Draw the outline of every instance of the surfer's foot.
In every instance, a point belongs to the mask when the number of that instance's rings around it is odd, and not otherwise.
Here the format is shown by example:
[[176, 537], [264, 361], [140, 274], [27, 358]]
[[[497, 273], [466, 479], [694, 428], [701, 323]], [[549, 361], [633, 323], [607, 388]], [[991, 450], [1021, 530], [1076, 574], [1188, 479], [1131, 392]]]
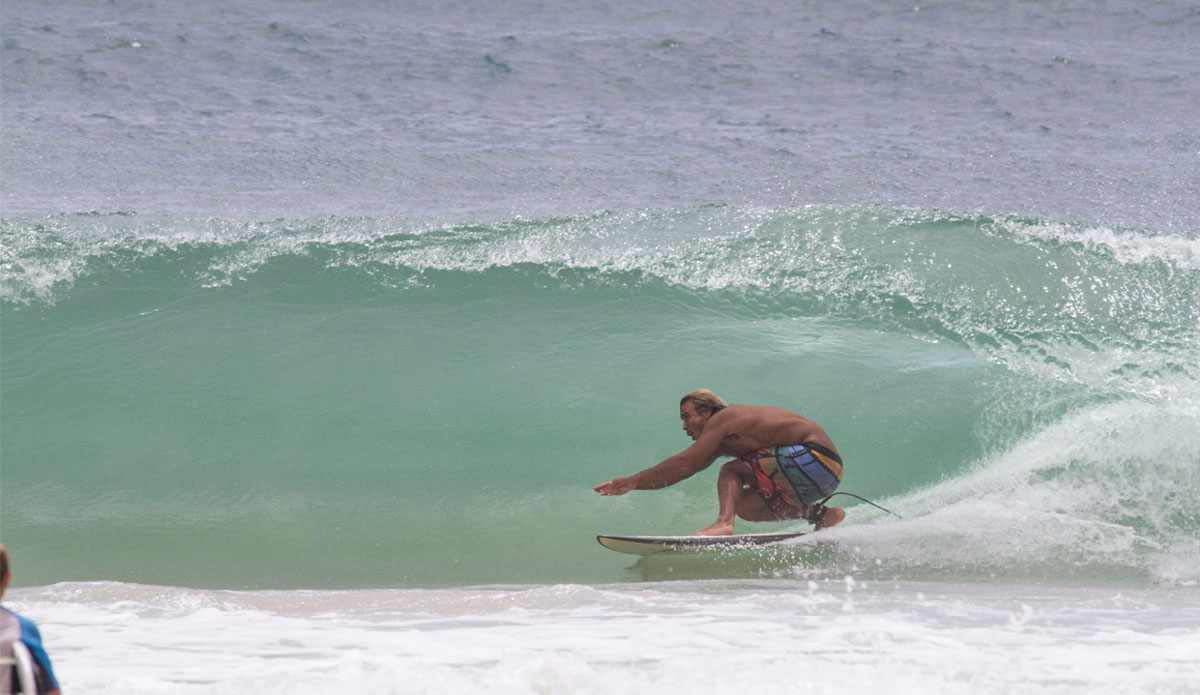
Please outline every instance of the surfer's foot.
[[840, 508], [823, 508], [823, 512], [814, 522], [815, 530], [819, 530], [837, 525], [843, 521], [845, 517], [845, 511]]
[[712, 525], [693, 534], [696, 536], [726, 536], [733, 535], [734, 531], [734, 522], [722, 522], [718, 521]]

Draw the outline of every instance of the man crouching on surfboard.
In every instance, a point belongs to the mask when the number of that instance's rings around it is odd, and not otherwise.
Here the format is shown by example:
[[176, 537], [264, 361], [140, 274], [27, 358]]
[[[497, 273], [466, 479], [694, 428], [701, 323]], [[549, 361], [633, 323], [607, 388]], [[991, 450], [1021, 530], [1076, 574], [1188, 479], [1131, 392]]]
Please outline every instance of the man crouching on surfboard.
[[698, 389], [681, 398], [680, 415], [684, 430], [695, 442], [682, 452], [632, 476], [610, 480], [593, 488], [602, 495], [621, 495], [633, 489], [657, 489], [670, 486], [710, 466], [720, 456], [736, 457], [721, 467], [718, 482], [719, 512], [717, 521], [694, 535], [733, 535], [735, 515], [750, 521], [808, 520], [818, 530], [839, 524], [845, 517], [845, 511], [815, 503], [833, 493], [842, 478], [842, 462], [830, 438], [818, 424], [785, 408], [728, 404], [710, 390]]

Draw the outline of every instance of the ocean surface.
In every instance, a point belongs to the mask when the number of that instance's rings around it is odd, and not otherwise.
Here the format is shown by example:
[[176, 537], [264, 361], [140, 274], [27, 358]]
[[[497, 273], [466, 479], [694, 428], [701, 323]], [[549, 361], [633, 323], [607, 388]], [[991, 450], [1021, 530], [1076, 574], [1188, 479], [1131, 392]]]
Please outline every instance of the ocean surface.
[[[0, 537], [13, 557], [14, 583], [5, 604], [38, 621], [65, 693], [887, 693], [1200, 693], [1200, 7], [1188, 2], [459, 2], [7, 2], [0, 14]], [[716, 466], [666, 490], [600, 498], [591, 486], [648, 467], [690, 444], [678, 421], [678, 397], [702, 386], [732, 402], [786, 406], [823, 424], [847, 462], [843, 489], [896, 511], [896, 516], [844, 496], [845, 524], [775, 549], [640, 560], [600, 548], [596, 533], [689, 534], [714, 520]], [[738, 522], [739, 533], [796, 527]]]

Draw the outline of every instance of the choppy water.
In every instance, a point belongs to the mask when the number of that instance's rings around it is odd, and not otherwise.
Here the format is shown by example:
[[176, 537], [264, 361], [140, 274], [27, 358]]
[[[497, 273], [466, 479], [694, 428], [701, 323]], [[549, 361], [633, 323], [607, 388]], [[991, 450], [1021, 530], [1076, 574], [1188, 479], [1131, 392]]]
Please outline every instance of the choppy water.
[[[1185, 4], [817, 5], [398, 6], [4, 4], [0, 252], [0, 531], [15, 560], [15, 606], [40, 621], [63, 684], [73, 692], [446, 692], [708, 692], [746, 681], [777, 690], [895, 692], [1189, 692], [1199, 680], [1200, 482], [1200, 147], [1193, 118], [1200, 106], [1200, 14]], [[664, 491], [600, 499], [590, 486], [649, 465], [687, 445], [675, 412], [680, 394], [703, 385], [732, 401], [790, 406], [824, 425], [848, 463], [844, 488], [899, 511], [903, 520], [851, 503], [846, 525], [771, 552], [636, 562], [596, 546], [595, 533], [690, 533], [714, 517], [713, 470]]]
[[162, 211], [252, 219], [346, 215], [535, 215], [712, 204], [863, 203], [1096, 220], [1194, 232], [1200, 224], [1195, 198], [1200, 171], [1195, 113], [1200, 112], [1200, 19], [1193, 3], [1172, 0], [1098, 5], [1076, 1], [989, 3], [788, 2], [425, 3], [354, 0], [331, 6], [301, 2], [107, 3], [12, 1], [3, 10], [5, 209], [11, 212]]

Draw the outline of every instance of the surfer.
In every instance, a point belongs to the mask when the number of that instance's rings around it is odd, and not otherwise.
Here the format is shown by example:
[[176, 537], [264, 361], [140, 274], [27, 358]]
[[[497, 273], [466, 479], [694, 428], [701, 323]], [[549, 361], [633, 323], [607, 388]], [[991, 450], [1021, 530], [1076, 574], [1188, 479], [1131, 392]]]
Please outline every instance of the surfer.
[[750, 521], [807, 520], [818, 530], [839, 524], [846, 515], [842, 509], [817, 504], [835, 491], [842, 477], [842, 462], [828, 434], [812, 420], [779, 407], [727, 404], [711, 390], [699, 389], [686, 394], [680, 401], [680, 415], [684, 430], [695, 442], [682, 452], [632, 476], [612, 479], [593, 488], [601, 495], [621, 495], [635, 489], [657, 489], [670, 486], [709, 467], [719, 456], [735, 457], [721, 467], [718, 482], [719, 511], [717, 521], [694, 535], [733, 535], [735, 515]]

